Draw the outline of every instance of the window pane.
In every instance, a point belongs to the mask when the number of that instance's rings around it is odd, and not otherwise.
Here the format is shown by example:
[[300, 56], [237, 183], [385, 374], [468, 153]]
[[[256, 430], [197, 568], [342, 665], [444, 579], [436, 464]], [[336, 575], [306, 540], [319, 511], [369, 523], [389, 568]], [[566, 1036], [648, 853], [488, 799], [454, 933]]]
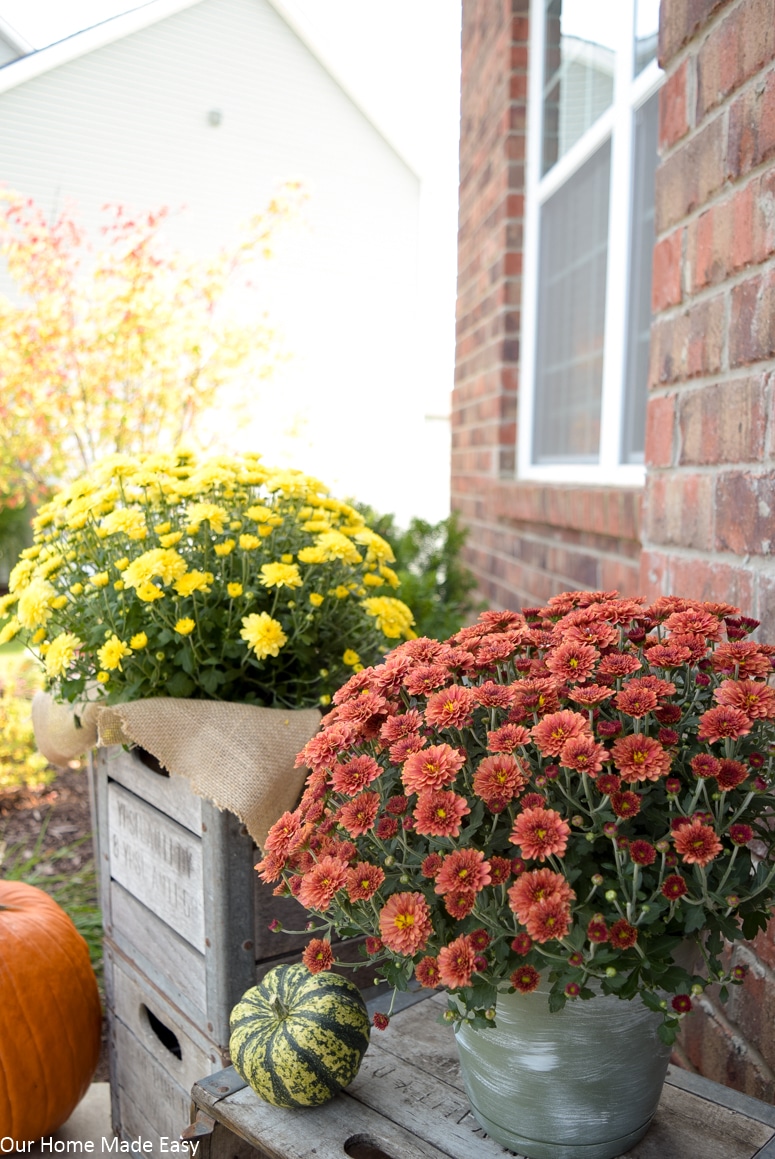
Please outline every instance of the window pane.
[[536, 365], [534, 448], [535, 463], [596, 461], [599, 449], [606, 277], [610, 160], [610, 141], [606, 142], [544, 205], [541, 212]]
[[636, 16], [634, 58], [634, 74], [638, 75], [652, 60], [656, 59], [659, 22], [659, 6], [660, 0], [636, 0]]
[[656, 94], [634, 114], [634, 180], [630, 253], [630, 273], [625, 396], [622, 461], [629, 463], [642, 462], [644, 453], [651, 310], [652, 257], [654, 245], [654, 185], [657, 160], [658, 98]]
[[621, 0], [612, 7], [612, 0], [547, 0], [545, 23], [544, 101], [543, 108], [543, 174], [547, 171], [583, 134], [612, 103], [615, 61], [615, 37]]

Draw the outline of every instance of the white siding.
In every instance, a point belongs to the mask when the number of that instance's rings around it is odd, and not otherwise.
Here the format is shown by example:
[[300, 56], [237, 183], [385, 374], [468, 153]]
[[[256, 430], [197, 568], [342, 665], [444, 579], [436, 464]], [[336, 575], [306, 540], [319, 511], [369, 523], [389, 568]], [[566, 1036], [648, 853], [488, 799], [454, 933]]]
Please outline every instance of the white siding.
[[[418, 180], [266, 0], [204, 0], [196, 5], [0, 94], [0, 180], [37, 200], [50, 213], [71, 198], [86, 225], [94, 229], [103, 203], [119, 201], [135, 209], [186, 205], [169, 232], [179, 246], [207, 254], [235, 235], [237, 226], [263, 206], [281, 181], [300, 178], [309, 192], [307, 222], [274, 263], [270, 304], [295, 357], [273, 386], [260, 385], [256, 432], [239, 440], [321, 474], [340, 493], [357, 494], [382, 508], [425, 514], [429, 503], [413, 498], [414, 478], [402, 494], [390, 456], [399, 452], [402, 463], [422, 454], [423, 400], [415, 369]], [[447, 467], [442, 450], [439, 462], [425, 465], [445, 491]], [[300, 432], [286, 453], [281, 430], [294, 423]], [[213, 128], [207, 114], [217, 108], [222, 124]]]

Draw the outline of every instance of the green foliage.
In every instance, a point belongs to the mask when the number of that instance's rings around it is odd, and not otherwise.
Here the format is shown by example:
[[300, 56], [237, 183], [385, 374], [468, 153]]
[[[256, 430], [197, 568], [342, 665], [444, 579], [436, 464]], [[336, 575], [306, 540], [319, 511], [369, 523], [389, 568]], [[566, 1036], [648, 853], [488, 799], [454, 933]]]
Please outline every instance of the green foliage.
[[354, 504], [370, 526], [392, 546], [395, 557], [394, 568], [401, 582], [402, 599], [411, 607], [415, 617], [415, 630], [418, 635], [443, 640], [474, 620], [477, 614], [487, 606], [485, 602], [475, 599], [476, 579], [462, 561], [462, 552], [468, 532], [460, 523], [456, 512], [436, 524], [414, 517], [405, 531], [397, 527], [394, 514], [380, 514], [367, 505]]

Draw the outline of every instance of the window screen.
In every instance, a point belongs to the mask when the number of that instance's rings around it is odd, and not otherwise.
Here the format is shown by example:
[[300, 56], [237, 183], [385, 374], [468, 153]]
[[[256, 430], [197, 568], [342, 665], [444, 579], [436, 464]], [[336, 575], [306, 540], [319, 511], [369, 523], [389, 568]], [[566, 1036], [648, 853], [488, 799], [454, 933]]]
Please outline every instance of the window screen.
[[541, 208], [534, 446], [535, 463], [594, 462], [598, 458], [599, 446], [606, 284], [608, 218], [611, 148], [607, 140]]

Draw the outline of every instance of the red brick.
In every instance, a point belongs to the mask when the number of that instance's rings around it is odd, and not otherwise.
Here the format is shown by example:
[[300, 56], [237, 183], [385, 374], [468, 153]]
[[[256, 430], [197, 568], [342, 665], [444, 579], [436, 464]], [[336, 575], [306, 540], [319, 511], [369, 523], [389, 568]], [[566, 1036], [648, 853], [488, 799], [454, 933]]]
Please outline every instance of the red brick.
[[712, 531], [713, 481], [711, 476], [676, 472], [662, 472], [647, 476], [645, 502], [645, 538], [651, 545], [673, 545], [683, 548], [710, 550], [713, 541]]
[[654, 246], [652, 270], [652, 311], [656, 313], [681, 302], [681, 261], [683, 229], [678, 229]]
[[682, 395], [679, 401], [678, 418], [679, 451], [678, 464], [682, 466], [759, 461], [763, 459], [769, 393], [767, 376], [762, 376], [707, 386]]
[[775, 71], [770, 68], [761, 83], [747, 89], [736, 98], [730, 107], [726, 165], [728, 176], [734, 180], [769, 159], [775, 152]]
[[689, 225], [687, 232], [687, 260], [689, 268], [689, 284], [693, 292], [712, 284], [719, 284], [727, 275], [732, 247], [732, 201], [726, 201], [713, 206]]
[[652, 388], [677, 382], [701, 375], [715, 374], [722, 369], [726, 328], [724, 295], [720, 295], [692, 305], [689, 309], [672, 317], [655, 319], [651, 332], [649, 383]]
[[716, 527], [715, 544], [716, 550], [733, 552], [739, 555], [772, 556], [775, 546], [775, 471], [757, 475], [749, 471], [727, 471], [718, 476], [716, 488]]
[[720, 1006], [704, 996], [696, 1000], [695, 1009], [682, 1026], [680, 1041], [689, 1059], [699, 1072], [706, 1077], [764, 1101], [771, 1101], [775, 1088], [771, 1074], [750, 1049], [744, 1037], [726, 1017]]
[[739, 946], [735, 950], [730, 964], [749, 967], [744, 982], [740, 985], [731, 987], [726, 1012], [728, 1018], [742, 1036], [762, 1057], [769, 1068], [775, 1067], [775, 1039], [770, 1031], [775, 1022], [775, 978], [769, 970], [762, 965], [747, 946]]
[[[757, 248], [755, 231], [760, 221], [758, 203], [759, 183], [757, 179], [735, 193], [731, 203], [731, 244], [727, 255], [730, 271], [736, 271], [755, 261], [764, 260], [756, 256]], [[766, 255], [767, 241], [763, 238], [759, 243]]]
[[661, 152], [673, 145], [688, 132], [689, 124], [687, 112], [686, 87], [687, 61], [684, 61], [675, 72], [668, 76], [659, 93], [659, 147]]
[[743, 0], [727, 17], [714, 27], [700, 47], [697, 60], [697, 122], [744, 82], [753, 76], [775, 56], [775, 25], [771, 0]]
[[644, 549], [641, 554], [639, 594], [643, 595], [647, 600], [652, 601], [660, 595], [671, 594], [669, 579], [669, 557], [663, 552]]
[[752, 278], [732, 288], [729, 342], [729, 362], [731, 367], [743, 366], [772, 357], [775, 352], [775, 270], [771, 269], [764, 274]]
[[717, 116], [681, 147], [668, 156], [657, 169], [655, 190], [656, 206], [656, 233], [660, 234], [676, 225], [693, 210], [705, 204], [722, 185], [726, 177], [724, 127], [723, 117]]
[[[761, 640], [770, 643], [775, 642], [775, 573], [770, 569], [768, 573], [763, 574], [758, 577], [758, 598], [755, 611], [756, 618], [760, 620], [761, 624], [757, 634]], [[772, 947], [771, 956], [762, 958], [775, 970], [775, 923], [771, 923], [769, 929], [769, 936]]]
[[738, 607], [748, 615], [754, 608], [754, 585], [751, 571], [741, 567], [715, 561], [711, 558], [683, 557], [676, 556], [669, 561], [669, 592], [693, 599], [728, 602]]
[[750, 196], [753, 206], [752, 249], [752, 261], [759, 263], [775, 254], [775, 169], [771, 168], [752, 181], [750, 187]]
[[674, 395], [649, 399], [646, 417], [645, 462], [649, 468], [671, 466], [674, 462], [674, 425], [676, 405], [676, 399]]
[[670, 61], [697, 30], [705, 26], [713, 13], [729, 0], [662, 0], [660, 18], [658, 54], [660, 66], [667, 68]]

